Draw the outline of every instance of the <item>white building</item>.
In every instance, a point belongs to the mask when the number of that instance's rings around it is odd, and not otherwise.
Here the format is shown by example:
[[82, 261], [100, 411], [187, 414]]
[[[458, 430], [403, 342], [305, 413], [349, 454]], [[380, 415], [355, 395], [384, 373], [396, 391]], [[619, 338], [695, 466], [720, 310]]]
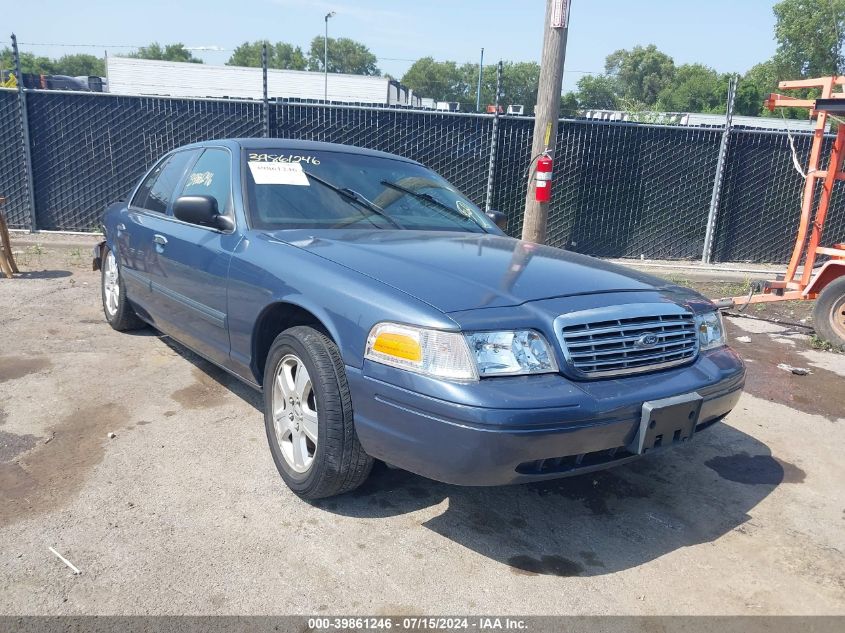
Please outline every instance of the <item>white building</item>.
[[[162, 61], [109, 56], [106, 65], [109, 92], [114, 94], [189, 97], [263, 99], [262, 68]], [[419, 105], [419, 98], [397, 81], [382, 77], [328, 73], [328, 101], [388, 105]], [[318, 72], [268, 69], [268, 98], [283, 98], [323, 100], [325, 95], [325, 74]]]

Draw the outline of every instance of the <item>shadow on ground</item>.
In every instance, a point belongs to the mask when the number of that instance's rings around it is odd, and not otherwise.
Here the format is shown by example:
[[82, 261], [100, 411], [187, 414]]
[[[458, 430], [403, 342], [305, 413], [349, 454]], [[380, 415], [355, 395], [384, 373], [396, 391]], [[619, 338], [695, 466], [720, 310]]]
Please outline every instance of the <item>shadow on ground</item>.
[[73, 272], [66, 270], [43, 270], [41, 271], [29, 271], [17, 273], [14, 274], [13, 279], [19, 279], [23, 280], [30, 279], [52, 279], [63, 278], [72, 276]]
[[[263, 399], [260, 393], [226, 371], [203, 358], [168, 336], [159, 333], [151, 328], [145, 328], [136, 331], [140, 333], [149, 332], [157, 336], [173, 351], [192, 364], [198, 370], [221, 386], [229, 390], [257, 410], [263, 415]], [[192, 396], [189, 392], [186, 396]]]
[[[611, 470], [562, 479], [515, 486], [472, 488], [443, 484], [377, 463], [369, 479], [358, 489], [343, 496], [314, 502], [313, 506], [342, 516], [371, 519], [402, 515], [447, 502], [446, 510], [421, 525], [446, 538], [503, 564], [519, 575], [594, 576], [636, 567], [677, 549], [711, 542], [734, 530], [748, 534], [752, 528], [742, 527], [750, 518], [748, 513], [780, 484], [801, 484], [805, 473], [796, 467], [773, 457], [766, 444], [721, 422], [701, 433], [691, 444], [672, 448]], [[255, 390], [166, 337], [162, 338], [171, 348], [220, 385], [227, 388], [261, 412], [263, 399]]]
[[767, 447], [753, 438], [722, 423], [704, 433], [692, 444], [606, 471], [540, 483], [496, 488], [465, 488], [434, 482], [401, 470], [391, 470], [380, 463], [364, 486], [347, 495], [314, 503], [317, 507], [345, 516], [365, 518], [387, 517], [407, 513], [447, 501], [448, 508], [423, 526], [482, 555], [507, 565], [515, 575], [600, 576], [641, 565], [680, 548], [711, 542], [749, 521], [748, 513], [781, 483], [801, 483], [803, 472], [772, 457]]

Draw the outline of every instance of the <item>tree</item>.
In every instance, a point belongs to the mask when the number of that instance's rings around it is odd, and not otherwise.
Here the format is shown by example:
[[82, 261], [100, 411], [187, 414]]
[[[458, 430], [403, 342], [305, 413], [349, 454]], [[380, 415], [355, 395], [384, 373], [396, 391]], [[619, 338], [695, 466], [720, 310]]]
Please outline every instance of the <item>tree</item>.
[[401, 82], [413, 90], [415, 94], [441, 101], [466, 101], [468, 90], [465, 73], [460, 70], [454, 61], [437, 62], [431, 57], [425, 57], [415, 61], [402, 77]]
[[725, 113], [726, 103], [729, 75], [721, 75], [711, 68], [700, 64], [685, 64], [678, 67], [671, 82], [659, 93], [657, 101], [657, 109], [668, 112]]
[[539, 82], [540, 68], [539, 64], [535, 62], [505, 62], [503, 66], [502, 86], [503, 90], [503, 96], [499, 103], [523, 105], [526, 113], [533, 113], [536, 102]]
[[63, 56], [56, 61], [54, 65], [54, 74], [74, 76], [99, 76], [101, 77], [105, 75], [105, 65], [103, 59], [89, 54], [73, 54]]
[[606, 58], [605, 69], [605, 74], [614, 77], [617, 84], [617, 94], [627, 99], [632, 99], [650, 106], [656, 103], [659, 93], [671, 82], [675, 72], [675, 66], [672, 58], [658, 50], [654, 44], [646, 47], [638, 46], [629, 51], [622, 49], [613, 52]]
[[790, 71], [793, 79], [834, 75], [843, 70], [843, 45], [845, 45], [845, 0], [783, 0], [773, 6], [773, 10], [776, 18], [775, 37], [778, 43], [776, 56], [779, 69]]
[[194, 57], [192, 54], [182, 43], [170, 44], [163, 46], [156, 41], [147, 46], [141, 47], [136, 51], [129, 53], [126, 57], [143, 59], [182, 62], [203, 63], [201, 59]]
[[[416, 61], [403, 76], [401, 82], [413, 89], [416, 94], [440, 101], [456, 101], [472, 107], [476, 103], [478, 87], [478, 64], [466, 63], [459, 66], [453, 61], [438, 62], [431, 57], [425, 57]], [[533, 112], [539, 80], [539, 65], [534, 62], [503, 62], [500, 105], [520, 104], [524, 106], [526, 112]], [[483, 66], [480, 99], [482, 110], [489, 104], [495, 103], [495, 94], [497, 79], [497, 63]]]
[[[382, 73], [376, 64], [377, 58], [365, 45], [348, 38], [328, 38], [328, 72], [378, 76]], [[316, 36], [311, 43], [308, 56], [308, 70], [324, 72], [324, 36]]]
[[577, 81], [577, 91], [575, 95], [580, 108], [585, 109], [595, 109], [612, 110], [616, 109], [618, 100], [617, 89], [617, 83], [614, 78], [604, 75], [584, 75]]
[[[36, 56], [31, 53], [20, 53], [21, 70], [23, 73], [42, 74], [54, 74], [55, 68], [54, 61], [46, 57], [40, 56]], [[15, 68], [12, 48], [6, 47], [0, 51], [0, 68], [7, 70], [14, 70]]]
[[251, 42], [246, 42], [236, 48], [226, 63], [231, 66], [238, 66], [261, 67], [262, 46], [265, 42], [268, 47], [268, 67], [280, 69], [305, 70], [308, 64], [305, 56], [301, 48], [285, 42], [278, 42], [272, 45], [266, 40]]
[[[560, 107], [560, 111], [561, 117], [574, 117], [578, 115], [580, 111], [579, 101], [575, 92], [569, 92], [561, 96]], [[526, 114], [533, 115], [533, 110], [531, 111], [526, 110]]]

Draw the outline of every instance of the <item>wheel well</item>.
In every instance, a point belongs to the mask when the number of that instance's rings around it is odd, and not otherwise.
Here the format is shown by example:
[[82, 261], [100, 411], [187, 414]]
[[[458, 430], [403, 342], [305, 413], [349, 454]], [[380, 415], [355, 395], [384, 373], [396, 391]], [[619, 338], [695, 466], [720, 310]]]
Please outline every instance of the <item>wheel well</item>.
[[845, 262], [841, 262], [837, 260], [831, 260], [825, 264], [823, 268], [812, 281], [808, 288], [804, 289], [806, 294], [818, 294], [828, 285], [839, 278], [845, 277]]
[[259, 384], [263, 384], [263, 373], [269, 349], [275, 339], [280, 333], [289, 328], [300, 325], [308, 325], [320, 331], [330, 338], [334, 339], [319, 318], [309, 311], [299, 306], [288, 303], [280, 302], [267, 307], [257, 321], [253, 336], [253, 370]]

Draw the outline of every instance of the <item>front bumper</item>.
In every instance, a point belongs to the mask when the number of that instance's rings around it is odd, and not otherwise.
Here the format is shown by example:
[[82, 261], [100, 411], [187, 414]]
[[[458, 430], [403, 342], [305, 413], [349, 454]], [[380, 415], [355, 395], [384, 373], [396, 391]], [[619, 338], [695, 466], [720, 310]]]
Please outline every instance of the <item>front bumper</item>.
[[695, 363], [686, 367], [620, 379], [575, 382], [558, 375], [496, 378], [463, 385], [439, 381], [365, 361], [363, 369], [347, 367], [348, 380], [352, 392], [356, 431], [365, 451], [373, 457], [431, 479], [460, 485], [499, 485], [549, 479], [609, 467], [638, 457], [625, 449], [637, 433], [643, 402], [695, 391], [704, 399], [695, 431], [702, 430], [722, 418], [735, 406], [744, 384], [745, 368], [736, 353], [726, 347], [702, 353]]

